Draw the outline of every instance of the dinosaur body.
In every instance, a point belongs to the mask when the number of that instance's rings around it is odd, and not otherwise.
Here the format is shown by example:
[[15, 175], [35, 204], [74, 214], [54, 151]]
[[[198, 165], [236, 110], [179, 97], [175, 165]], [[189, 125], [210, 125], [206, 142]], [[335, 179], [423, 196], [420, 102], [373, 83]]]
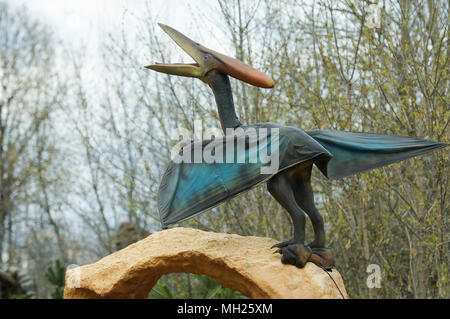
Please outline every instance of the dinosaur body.
[[[167, 226], [193, 216], [235, 196], [263, 182], [267, 182], [267, 189], [274, 198], [289, 214], [295, 230], [292, 239], [274, 245], [282, 255], [281, 262], [301, 267], [311, 261], [326, 269], [331, 269], [334, 265], [334, 258], [331, 249], [325, 247], [325, 235], [323, 218], [315, 206], [311, 182], [312, 165], [316, 165], [324, 175], [332, 179], [340, 178], [389, 164], [447, 146], [446, 144], [416, 138], [390, 135], [322, 130], [316, 130], [305, 132], [293, 127], [280, 125], [273, 123], [263, 123], [243, 126], [236, 113], [228, 75], [253, 85], [265, 88], [272, 88], [274, 83], [268, 76], [241, 62], [213, 51], [193, 41], [174, 29], [160, 24], [162, 29], [197, 62], [193, 64], [154, 64], [146, 67], [156, 71], [181, 76], [196, 77], [208, 84], [214, 93], [221, 125], [224, 132], [237, 128], [250, 129], [266, 128], [269, 133], [265, 139], [259, 135], [256, 140], [246, 139], [244, 132], [243, 147], [236, 154], [234, 146], [232, 151], [227, 152], [227, 141], [234, 140], [236, 136], [230, 135], [209, 141], [193, 142], [184, 147], [181, 153], [184, 161], [172, 161], [164, 174], [159, 190], [158, 203], [162, 226]], [[269, 154], [269, 150], [278, 150], [278, 164], [274, 170], [262, 172], [263, 162], [258, 155], [256, 162], [250, 160], [253, 155]], [[305, 246], [305, 214], [310, 218], [314, 231], [314, 241]], [[195, 161], [195, 153], [208, 153], [214, 156], [215, 161], [206, 160], [203, 156]], [[223, 148], [222, 154], [216, 152], [215, 145]], [[226, 153], [233, 154], [232, 161], [227, 161]]]
[[[284, 170], [311, 160], [327, 178], [338, 179], [386, 165], [431, 151], [445, 146], [445, 144], [409, 137], [390, 135], [324, 130], [302, 131], [294, 127], [280, 125], [273, 123], [261, 123], [243, 127], [244, 132], [249, 128], [259, 128], [263, 127], [269, 130], [276, 127], [279, 131], [279, 169], [271, 174], [261, 174], [261, 168], [267, 165], [258, 160], [255, 164], [250, 162], [250, 156], [264, 148], [270, 148], [270, 135], [265, 139], [259, 139], [258, 145], [247, 146], [245, 156], [241, 162], [226, 163], [226, 139], [209, 140], [190, 144], [192, 155], [199, 147], [203, 153], [206, 146], [211, 147], [218, 146], [224, 148], [222, 163], [208, 163], [203, 160], [200, 164], [193, 161], [178, 163], [171, 161], [161, 181], [158, 199], [158, 207], [160, 214], [161, 222], [164, 227], [192, 217], [260, 184], [267, 181], [280, 172]], [[236, 142], [233, 148], [235, 154], [237, 147]]]

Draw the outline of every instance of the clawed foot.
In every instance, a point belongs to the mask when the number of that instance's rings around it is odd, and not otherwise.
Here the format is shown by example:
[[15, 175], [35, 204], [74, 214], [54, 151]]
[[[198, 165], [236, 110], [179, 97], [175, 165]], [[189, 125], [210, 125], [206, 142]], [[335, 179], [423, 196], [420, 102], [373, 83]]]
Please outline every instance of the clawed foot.
[[310, 242], [307, 246], [308, 246], [312, 249], [317, 248], [322, 248], [324, 247], [324, 243], [319, 243], [315, 241]]
[[324, 248], [312, 248], [312, 254], [309, 260], [309, 261], [314, 263], [318, 266], [323, 268], [328, 271], [331, 271], [332, 268], [335, 268], [335, 260], [333, 250], [330, 248], [326, 248], [322, 247]]
[[294, 265], [299, 268], [303, 268], [308, 261], [312, 262], [318, 266], [323, 268], [327, 270], [330, 270], [335, 267], [334, 255], [330, 248], [324, 248], [310, 247], [309, 245], [305, 245], [296, 243], [288, 244], [292, 241], [286, 241], [272, 246], [272, 248], [280, 248], [274, 253], [279, 253], [282, 255], [281, 262], [284, 264], [289, 264]]
[[294, 240], [295, 239], [289, 239], [291, 240], [284, 241], [276, 244], [271, 247], [271, 249], [274, 248], [281, 248], [276, 251], [277, 252], [281, 252], [281, 249], [290, 245], [292, 245], [296, 243]]
[[302, 244], [293, 244], [280, 249], [282, 255], [281, 262], [284, 264], [289, 264], [294, 265], [299, 268], [303, 268], [310, 258], [312, 254], [311, 248]]

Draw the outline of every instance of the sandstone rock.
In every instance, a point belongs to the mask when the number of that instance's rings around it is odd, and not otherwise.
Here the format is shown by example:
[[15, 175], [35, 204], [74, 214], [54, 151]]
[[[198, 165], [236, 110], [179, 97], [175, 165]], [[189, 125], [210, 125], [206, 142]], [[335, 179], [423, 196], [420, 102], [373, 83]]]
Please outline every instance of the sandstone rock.
[[[149, 292], [161, 276], [170, 273], [187, 273], [204, 274], [215, 279], [223, 286], [240, 292], [250, 298], [342, 298], [334, 283], [324, 270], [309, 261], [302, 270], [294, 266], [281, 264], [279, 254], [273, 254], [270, 248], [276, 242], [275, 239], [208, 232], [187, 228], [173, 228], [155, 233], [140, 241], [102, 259], [95, 263], [68, 270], [66, 276], [65, 298], [146, 298]], [[345, 297], [348, 298], [341, 276], [334, 268], [329, 274], [333, 277]]]

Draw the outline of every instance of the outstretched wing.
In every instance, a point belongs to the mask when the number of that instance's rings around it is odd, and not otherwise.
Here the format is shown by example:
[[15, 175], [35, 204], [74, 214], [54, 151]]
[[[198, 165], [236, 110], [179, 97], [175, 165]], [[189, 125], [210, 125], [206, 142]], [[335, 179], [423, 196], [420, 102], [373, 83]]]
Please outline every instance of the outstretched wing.
[[402, 136], [380, 134], [326, 130], [314, 130], [305, 132], [318, 142], [333, 155], [332, 159], [328, 162], [327, 175], [330, 179], [338, 179], [358, 173], [376, 168], [429, 152], [441, 148], [448, 146], [447, 144], [410, 137]]
[[[223, 152], [221, 162], [206, 163], [203, 159], [196, 163], [192, 160], [179, 163], [171, 161], [164, 174], [160, 186], [158, 200], [158, 208], [162, 225], [166, 226], [186, 219], [217, 205], [227, 199], [231, 198], [270, 177], [272, 175], [262, 175], [260, 171], [262, 166], [262, 162], [249, 163], [250, 156], [258, 153], [258, 146], [246, 147], [244, 154], [239, 154], [244, 158], [236, 159], [230, 163], [226, 163], [226, 151]], [[198, 150], [203, 153], [207, 144], [225, 148], [224, 141], [218, 139], [202, 141], [203, 143], [192, 143], [188, 146], [191, 157]], [[238, 156], [235, 149], [233, 149], [234, 157]]]
[[[202, 161], [198, 163], [188, 162], [177, 163], [171, 161], [163, 176], [160, 186], [158, 198], [158, 208], [162, 225], [166, 226], [186, 219], [215, 206], [269, 179], [279, 171], [310, 159], [316, 159], [325, 165], [331, 156], [324, 148], [307, 134], [294, 128], [284, 127], [280, 128], [279, 139], [273, 137], [266, 139], [260, 139], [257, 144], [245, 144], [245, 152], [237, 152], [233, 146], [234, 160], [229, 163], [225, 160], [229, 140], [235, 137], [226, 137], [225, 140], [204, 141], [204, 143], [190, 143], [191, 155], [195, 153], [196, 148], [203, 152], [210, 146], [220, 146], [224, 149], [222, 162], [206, 163]], [[268, 172], [262, 174], [262, 168], [267, 167], [268, 163], [262, 163], [260, 155], [265, 154], [278, 155], [278, 165]], [[272, 145], [274, 141], [279, 141], [277, 154], [272, 153]], [[257, 160], [251, 162], [252, 157]]]

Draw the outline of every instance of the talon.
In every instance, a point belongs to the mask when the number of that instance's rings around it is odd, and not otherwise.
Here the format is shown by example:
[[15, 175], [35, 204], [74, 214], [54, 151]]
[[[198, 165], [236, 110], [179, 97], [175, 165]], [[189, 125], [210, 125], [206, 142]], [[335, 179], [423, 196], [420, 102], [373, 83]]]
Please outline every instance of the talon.
[[282, 249], [280, 248], [278, 249], [274, 252], [272, 253], [275, 254], [277, 253], [282, 254]]
[[291, 240], [289, 240], [281, 242], [278, 243], [273, 245], [271, 248], [271, 249], [274, 248], [283, 248], [296, 243], [294, 241], [292, 238]]

